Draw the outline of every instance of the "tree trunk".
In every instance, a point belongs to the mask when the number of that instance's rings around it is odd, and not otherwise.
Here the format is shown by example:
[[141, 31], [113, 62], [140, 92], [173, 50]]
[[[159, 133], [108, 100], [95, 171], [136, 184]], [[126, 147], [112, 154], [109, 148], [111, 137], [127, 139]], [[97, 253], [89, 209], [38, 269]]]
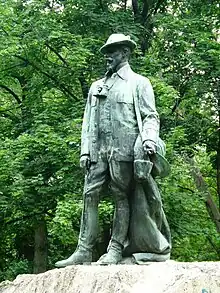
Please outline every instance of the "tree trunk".
[[217, 93], [218, 109], [218, 139], [217, 156], [217, 161], [216, 159], [217, 167], [217, 191], [219, 203], [219, 212], [220, 210], [220, 84], [218, 81], [217, 86]]
[[[219, 211], [220, 209], [220, 130], [218, 130], [218, 142], [217, 157], [216, 164], [217, 162], [217, 191], [219, 203], [218, 202], [219, 206]], [[219, 126], [220, 128], [220, 124], [219, 122]]]
[[81, 74], [78, 79], [79, 79], [79, 80], [81, 87], [83, 95], [84, 101], [86, 102], [87, 100], [89, 89], [88, 83], [87, 83], [85, 78], [82, 72]]
[[216, 227], [217, 232], [220, 233], [220, 213], [217, 206], [214, 201], [211, 195], [207, 185], [202, 175], [200, 170], [196, 164], [193, 158], [187, 158], [186, 161], [190, 164], [191, 168], [191, 173], [193, 177], [197, 188], [199, 192], [203, 195], [205, 202], [207, 210], [210, 216]]
[[47, 230], [46, 223], [45, 219], [42, 219], [39, 223], [37, 227], [35, 229], [35, 234], [34, 253], [34, 266], [33, 271], [35, 274], [45, 272], [47, 269], [47, 255], [48, 257], [47, 248]]

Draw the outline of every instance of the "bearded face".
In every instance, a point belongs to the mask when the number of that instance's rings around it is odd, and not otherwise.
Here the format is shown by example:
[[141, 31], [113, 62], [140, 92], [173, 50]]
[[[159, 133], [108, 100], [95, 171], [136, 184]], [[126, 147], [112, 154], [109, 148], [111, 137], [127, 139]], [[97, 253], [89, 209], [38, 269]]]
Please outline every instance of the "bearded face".
[[125, 61], [125, 56], [123, 48], [119, 46], [110, 46], [105, 54], [106, 63], [107, 71], [110, 71], [115, 72], [117, 68], [119, 65], [120, 64]]

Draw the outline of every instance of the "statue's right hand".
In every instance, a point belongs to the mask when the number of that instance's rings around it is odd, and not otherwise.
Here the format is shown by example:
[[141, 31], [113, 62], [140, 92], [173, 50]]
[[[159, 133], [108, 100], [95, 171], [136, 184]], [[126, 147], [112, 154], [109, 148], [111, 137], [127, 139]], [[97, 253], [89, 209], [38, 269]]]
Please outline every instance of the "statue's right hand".
[[90, 157], [89, 155], [82, 155], [80, 159], [80, 167], [85, 170], [89, 170], [91, 164]]

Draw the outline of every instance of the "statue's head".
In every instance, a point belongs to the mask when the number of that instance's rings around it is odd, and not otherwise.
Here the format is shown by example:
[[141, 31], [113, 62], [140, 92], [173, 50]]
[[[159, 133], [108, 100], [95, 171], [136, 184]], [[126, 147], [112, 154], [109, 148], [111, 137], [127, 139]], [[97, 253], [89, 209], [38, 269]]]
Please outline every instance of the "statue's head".
[[100, 48], [100, 51], [105, 55], [107, 63], [107, 70], [110, 70], [115, 71], [119, 64], [128, 61], [131, 53], [135, 48], [136, 47], [136, 43], [132, 40], [131, 40], [130, 36], [126, 36], [123, 34], [112, 34], [108, 39], [104, 45]]

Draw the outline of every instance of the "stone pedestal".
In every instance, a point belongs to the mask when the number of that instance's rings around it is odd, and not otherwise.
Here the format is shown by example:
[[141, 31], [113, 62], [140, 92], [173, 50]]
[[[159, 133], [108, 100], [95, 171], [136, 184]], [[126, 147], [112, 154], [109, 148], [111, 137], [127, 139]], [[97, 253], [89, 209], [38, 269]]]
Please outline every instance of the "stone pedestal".
[[149, 263], [145, 265], [123, 265], [101, 266], [72, 266], [61, 269], [54, 269], [42, 274], [34, 275], [20, 275], [12, 282], [7, 281], [0, 284], [0, 293], [117, 293], [184, 293], [220, 293], [220, 262], [207, 262], [181, 263], [173, 261], [168, 261], [161, 263]]

